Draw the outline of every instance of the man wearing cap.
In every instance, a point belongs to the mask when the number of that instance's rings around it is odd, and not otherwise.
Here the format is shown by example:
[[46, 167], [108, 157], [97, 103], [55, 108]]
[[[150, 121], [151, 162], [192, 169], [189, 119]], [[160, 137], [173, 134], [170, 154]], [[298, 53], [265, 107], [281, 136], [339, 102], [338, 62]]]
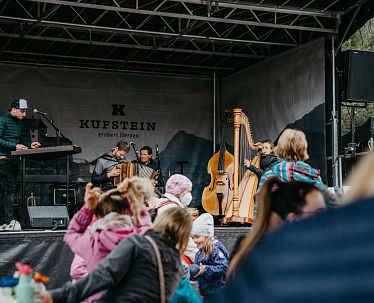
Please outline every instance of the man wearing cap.
[[18, 168], [17, 159], [11, 155], [11, 151], [25, 150], [29, 148], [36, 148], [40, 147], [40, 142], [31, 142], [30, 137], [23, 125], [23, 120], [26, 116], [26, 112], [29, 108], [26, 99], [15, 99], [11, 105], [11, 109], [0, 116], [0, 231], [13, 230], [20, 230], [21, 228], [20, 223], [14, 219], [13, 206], [16, 190], [16, 184]]

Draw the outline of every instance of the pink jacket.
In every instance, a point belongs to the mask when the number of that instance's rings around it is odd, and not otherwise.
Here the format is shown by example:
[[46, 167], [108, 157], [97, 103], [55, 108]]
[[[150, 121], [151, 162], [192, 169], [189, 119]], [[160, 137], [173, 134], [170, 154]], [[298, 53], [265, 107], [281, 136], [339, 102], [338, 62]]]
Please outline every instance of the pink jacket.
[[[110, 213], [103, 218], [97, 221], [93, 225], [88, 228], [94, 214], [93, 212], [83, 207], [80, 211], [76, 213], [70, 222], [67, 232], [64, 237], [64, 242], [70, 247], [73, 252], [83, 258], [86, 264], [88, 272], [91, 272], [99, 262], [107, 256], [119, 243], [123, 239], [133, 234], [138, 234], [149, 228], [152, 224], [150, 216], [146, 210], [142, 210], [140, 221], [137, 225], [127, 225], [127, 228], [123, 228], [115, 229], [116, 225], [114, 224], [105, 230], [105, 224], [100, 224], [100, 222], [108, 216], [115, 213]], [[126, 216], [117, 214], [119, 216], [126, 219]], [[128, 215], [128, 220], [132, 222]]]

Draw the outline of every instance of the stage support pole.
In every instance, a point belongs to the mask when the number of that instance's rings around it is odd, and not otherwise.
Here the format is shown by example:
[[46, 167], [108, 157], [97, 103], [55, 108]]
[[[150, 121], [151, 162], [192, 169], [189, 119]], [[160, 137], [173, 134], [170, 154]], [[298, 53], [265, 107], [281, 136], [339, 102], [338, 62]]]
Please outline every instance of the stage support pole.
[[331, 56], [332, 62], [332, 103], [333, 107], [331, 116], [332, 118], [332, 163], [333, 181], [333, 185], [335, 189], [341, 189], [343, 185], [342, 185], [341, 179], [342, 181], [341, 170], [340, 166], [342, 161], [339, 161], [339, 155], [338, 144], [339, 140], [338, 135], [338, 116], [337, 109], [336, 86], [336, 69], [335, 62], [336, 56], [335, 43], [335, 38], [336, 37], [332, 36], [332, 52]]
[[216, 150], [216, 106], [217, 102], [216, 83], [216, 73], [213, 73], [213, 145], [212, 147], [213, 151], [212, 155], [214, 155]]

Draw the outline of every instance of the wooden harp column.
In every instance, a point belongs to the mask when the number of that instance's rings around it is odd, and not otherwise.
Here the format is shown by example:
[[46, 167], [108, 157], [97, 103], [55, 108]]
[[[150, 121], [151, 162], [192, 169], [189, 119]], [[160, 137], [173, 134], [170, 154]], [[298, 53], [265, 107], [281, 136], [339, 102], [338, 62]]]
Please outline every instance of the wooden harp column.
[[238, 217], [239, 203], [239, 160], [240, 138], [240, 134], [241, 118], [242, 110], [237, 108], [233, 110], [233, 116], [234, 138], [234, 175], [233, 196], [232, 203], [233, 207], [232, 212], [232, 219], [234, 219]]

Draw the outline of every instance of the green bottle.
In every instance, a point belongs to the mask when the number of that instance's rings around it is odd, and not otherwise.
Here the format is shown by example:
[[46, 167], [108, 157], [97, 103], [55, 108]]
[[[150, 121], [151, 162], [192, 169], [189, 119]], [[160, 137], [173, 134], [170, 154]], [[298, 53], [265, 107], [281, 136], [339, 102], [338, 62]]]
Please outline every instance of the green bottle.
[[16, 302], [19, 303], [34, 303], [34, 285], [32, 277], [32, 272], [31, 267], [29, 264], [25, 264], [17, 263], [16, 265], [18, 269], [20, 274], [18, 286], [17, 284], [16, 289]]

